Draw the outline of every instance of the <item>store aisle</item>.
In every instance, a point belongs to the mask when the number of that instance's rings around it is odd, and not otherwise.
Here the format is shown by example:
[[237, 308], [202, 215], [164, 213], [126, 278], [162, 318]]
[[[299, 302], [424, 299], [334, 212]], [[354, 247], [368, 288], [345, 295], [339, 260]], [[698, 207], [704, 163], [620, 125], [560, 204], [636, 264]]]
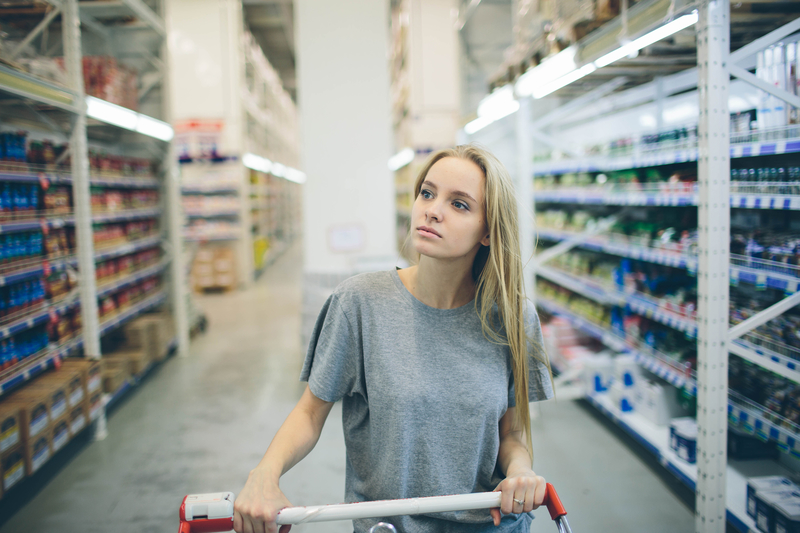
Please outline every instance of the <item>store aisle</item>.
[[[299, 339], [302, 294], [300, 246], [295, 246], [276, 262], [250, 291], [202, 297], [199, 302], [209, 315], [208, 333], [194, 340], [190, 359], [169, 359], [110, 416], [108, 439], [88, 445], [28, 504], [0, 529], [0, 533], [32, 532], [133, 533], [164, 533], [176, 531], [179, 501], [186, 493], [226, 490], [239, 491], [249, 471], [261, 457], [273, 435], [305, 387], [297, 381], [304, 351]], [[537, 470], [556, 484], [570, 513], [570, 521], [575, 532], [691, 531], [693, 515], [665, 485], [663, 481], [584, 408], [567, 401], [544, 405], [541, 416], [534, 421]], [[287, 495], [296, 505], [340, 502], [343, 496], [344, 452], [339, 405], [334, 408], [315, 451], [281, 481]], [[344, 533], [352, 531], [345, 522], [294, 527], [292, 531]], [[556, 531], [543, 509], [534, 523], [534, 531]]]

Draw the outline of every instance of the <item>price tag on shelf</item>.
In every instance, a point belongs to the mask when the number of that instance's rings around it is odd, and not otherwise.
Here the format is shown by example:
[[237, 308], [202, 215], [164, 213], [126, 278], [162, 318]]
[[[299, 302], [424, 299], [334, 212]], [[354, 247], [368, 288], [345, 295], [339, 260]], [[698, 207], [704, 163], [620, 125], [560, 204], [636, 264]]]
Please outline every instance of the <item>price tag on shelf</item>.
[[759, 273], [756, 277], [756, 281], [755, 285], [757, 290], [764, 290], [766, 289], [767, 279], [767, 275], [764, 273]]

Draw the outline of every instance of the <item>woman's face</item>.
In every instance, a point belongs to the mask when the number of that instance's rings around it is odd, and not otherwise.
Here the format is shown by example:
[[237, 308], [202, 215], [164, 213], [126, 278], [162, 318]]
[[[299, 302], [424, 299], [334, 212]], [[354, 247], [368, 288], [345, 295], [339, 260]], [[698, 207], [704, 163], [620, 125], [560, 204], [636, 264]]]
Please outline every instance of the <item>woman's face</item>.
[[464, 257], [473, 257], [481, 245], [488, 246], [489, 240], [484, 211], [484, 176], [482, 170], [473, 161], [452, 157], [447, 157], [438, 161], [430, 168], [412, 208], [411, 219], [412, 244], [419, 254], [438, 259], [456, 259]]

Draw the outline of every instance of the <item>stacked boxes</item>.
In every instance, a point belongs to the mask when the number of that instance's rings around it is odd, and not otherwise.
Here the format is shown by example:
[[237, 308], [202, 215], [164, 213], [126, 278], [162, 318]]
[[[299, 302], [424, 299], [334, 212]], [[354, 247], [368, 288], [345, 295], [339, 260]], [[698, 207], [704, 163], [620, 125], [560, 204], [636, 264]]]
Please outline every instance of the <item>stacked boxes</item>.
[[192, 269], [192, 284], [196, 290], [201, 291], [211, 289], [224, 289], [229, 290], [235, 288], [237, 283], [235, 253], [233, 247], [218, 247], [205, 246], [200, 249], [196, 255]]
[[161, 361], [166, 357], [175, 334], [173, 321], [170, 315], [162, 312], [142, 315], [124, 327], [125, 349], [129, 351], [142, 352], [135, 357], [144, 357], [149, 361]]

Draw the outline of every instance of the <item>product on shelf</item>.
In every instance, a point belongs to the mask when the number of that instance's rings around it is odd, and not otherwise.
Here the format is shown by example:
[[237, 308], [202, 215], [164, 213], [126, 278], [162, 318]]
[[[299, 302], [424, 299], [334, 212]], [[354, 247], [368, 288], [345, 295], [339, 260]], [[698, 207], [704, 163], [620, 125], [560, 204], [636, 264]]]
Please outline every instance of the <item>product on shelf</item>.
[[[138, 109], [137, 71], [119, 63], [115, 57], [109, 56], [83, 56], [82, 60], [85, 94], [134, 110]], [[59, 65], [64, 69], [64, 58], [58, 58]]]
[[192, 267], [191, 277], [193, 286], [198, 290], [204, 290], [217, 288], [230, 289], [235, 288], [237, 281], [235, 253], [233, 248], [225, 246], [207, 246], [202, 246], [196, 255]]
[[44, 245], [42, 231], [35, 231], [33, 232], [27, 232], [11, 233], [4, 235], [0, 235], [0, 265], [17, 262], [34, 258], [39, 258], [42, 254]]
[[690, 417], [674, 418], [670, 422], [670, 448], [682, 459], [688, 463], [695, 464], [697, 457], [697, 447], [698, 427], [696, 419]]

